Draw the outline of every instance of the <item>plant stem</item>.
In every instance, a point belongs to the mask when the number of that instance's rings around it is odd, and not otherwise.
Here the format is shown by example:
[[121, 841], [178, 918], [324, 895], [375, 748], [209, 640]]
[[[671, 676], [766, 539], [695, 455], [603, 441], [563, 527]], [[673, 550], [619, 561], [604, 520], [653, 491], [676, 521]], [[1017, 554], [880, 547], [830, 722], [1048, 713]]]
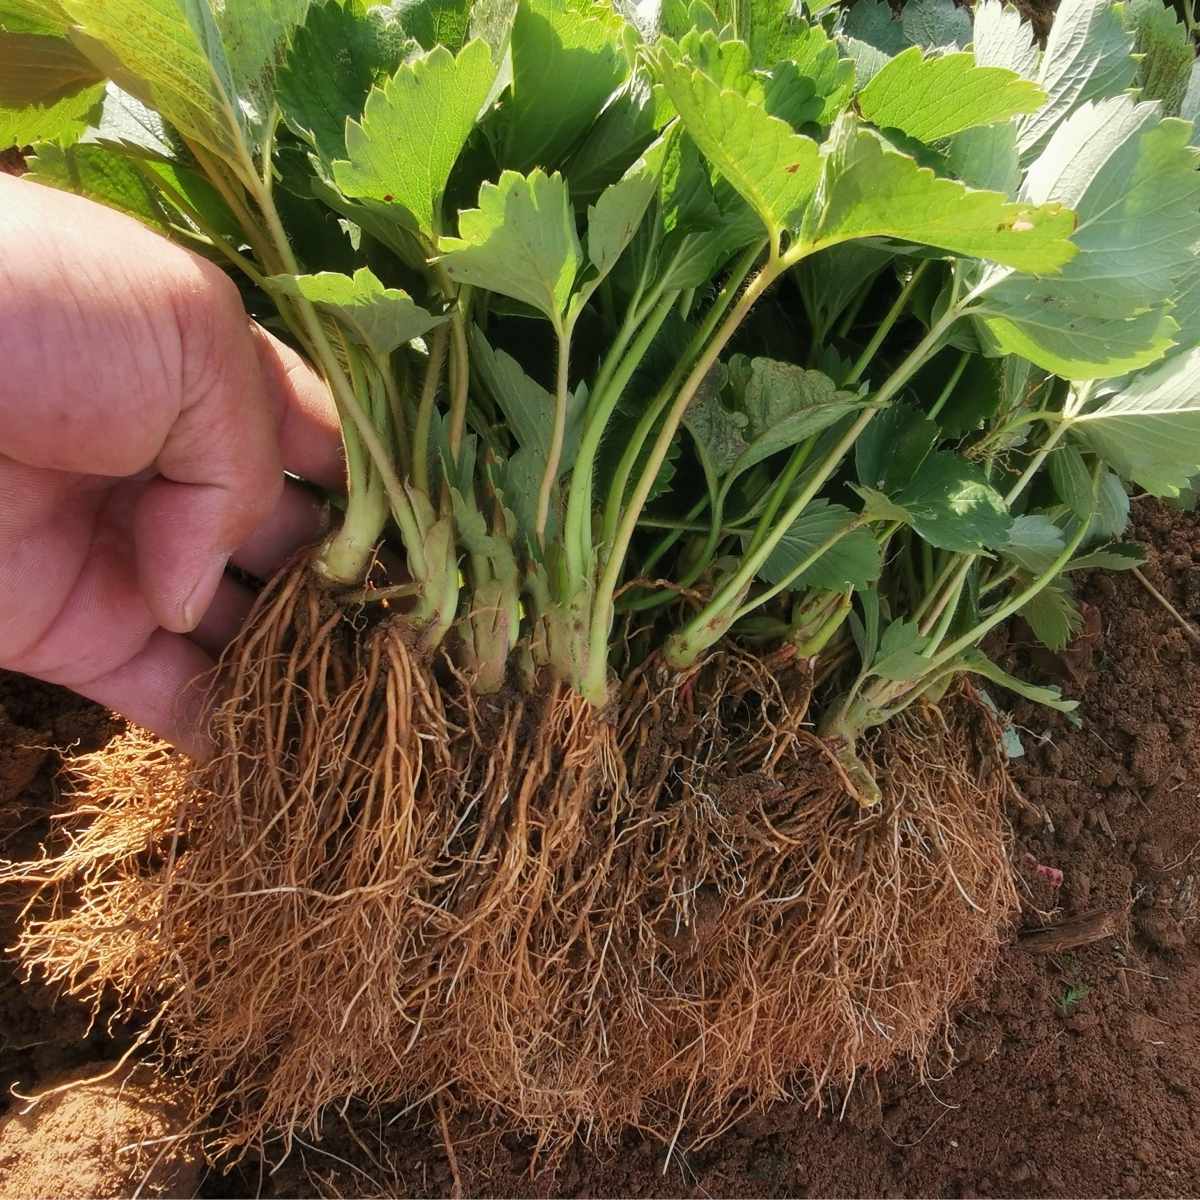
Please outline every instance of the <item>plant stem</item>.
[[571, 328], [567, 327], [558, 331], [558, 357], [554, 421], [549, 450], [539, 489], [535, 523], [535, 533], [539, 543], [543, 542], [553, 488], [557, 478], [565, 434], [568, 396]]
[[931, 420], [936, 418], [952, 394], [972, 356], [970, 351], [963, 351], [961, 356], [943, 390], [934, 404], [926, 415]]
[[915, 269], [886, 316], [865, 348], [842, 385], [851, 386], [859, 380], [893, 326], [905, 309], [912, 292], [928, 265], [928, 260], [924, 260]]
[[418, 407], [416, 426], [413, 437], [412, 460], [412, 476], [415, 487], [428, 495], [429, 485], [428, 463], [431, 422], [447, 349], [449, 332], [447, 324], [443, 323], [435, 328], [430, 346], [428, 362]]
[[451, 362], [451, 374], [453, 386], [451, 398], [448, 440], [451, 457], [457, 463], [465, 426], [469, 383], [469, 355], [462, 314], [463, 307], [469, 303], [471, 289], [468, 284], [461, 290], [457, 302], [450, 312]]

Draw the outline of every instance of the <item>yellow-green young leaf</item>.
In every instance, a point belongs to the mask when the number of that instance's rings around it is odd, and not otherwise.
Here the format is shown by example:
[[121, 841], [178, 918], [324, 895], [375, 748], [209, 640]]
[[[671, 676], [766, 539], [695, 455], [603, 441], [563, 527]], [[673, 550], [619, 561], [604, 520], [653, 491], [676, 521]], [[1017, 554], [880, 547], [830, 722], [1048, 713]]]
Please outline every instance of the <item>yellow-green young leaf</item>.
[[79, 0], [64, 0], [63, 7], [79, 28], [72, 30], [72, 38], [96, 65], [123, 88], [160, 113], [181, 132], [226, 159], [240, 161], [243, 135], [231, 72], [206, 0]]
[[104, 82], [99, 82], [58, 100], [19, 108], [9, 108], [0, 103], [0, 149], [42, 142], [51, 142], [63, 145], [71, 144], [98, 116], [104, 93]]
[[423, 336], [446, 319], [432, 314], [414, 303], [403, 289], [387, 289], [367, 267], [357, 269], [353, 277], [333, 272], [297, 276], [285, 275], [271, 277], [270, 282], [279, 293], [306, 298], [319, 310], [333, 317], [352, 339], [382, 357], [415, 338]]
[[548, 176], [538, 168], [527, 177], [512, 171], [504, 171], [498, 185], [485, 182], [480, 189], [479, 208], [459, 212], [459, 238], [443, 237], [440, 242], [443, 269], [457, 282], [477, 286], [517, 299], [541, 311], [559, 327], [583, 258], [566, 185], [559, 174]]
[[71, 23], [58, 0], [0, 0], [0, 29], [15, 33], [25, 33], [49, 36], [65, 36]]
[[213, 5], [216, 21], [229, 63], [232, 80], [243, 112], [257, 131], [261, 131], [270, 114], [274, 99], [275, 70], [285, 54], [292, 33], [305, 15], [310, 0], [227, 0]]
[[334, 178], [339, 188], [349, 196], [379, 201], [407, 211], [426, 240], [434, 244], [441, 228], [441, 201], [449, 174], [489, 93], [496, 72], [489, 47], [479, 38], [464, 47], [456, 58], [440, 46], [412, 63], [403, 65], [386, 85], [372, 90], [366, 101], [362, 122], [347, 121], [346, 131], [347, 160], [334, 163]]
[[596, 280], [603, 278], [611, 271], [635, 234], [650, 203], [657, 192], [664, 162], [672, 137], [667, 135], [650, 148], [644, 157], [638, 160], [621, 179], [604, 190], [593, 206], [588, 207], [587, 256], [596, 268]]
[[1072, 597], [1070, 584], [1067, 579], [1062, 578], [1052, 582], [1043, 588], [1017, 611], [1025, 618], [1040, 642], [1052, 650], [1063, 649], [1082, 626], [1082, 617]]
[[815, 246], [856, 238], [887, 237], [928, 245], [992, 261], [1026, 272], [1054, 273], [1077, 252], [1068, 237], [1075, 225], [1074, 213], [1055, 202], [1035, 206], [1009, 202], [1002, 193], [969, 189], [957, 182], [939, 177], [892, 147], [872, 130], [861, 127], [848, 112], [840, 117], [831, 134], [820, 191], [820, 203], [813, 206], [813, 219], [805, 223], [802, 238]]
[[787, 123], [769, 115], [762, 107], [734, 91], [721, 89], [701, 72], [676, 62], [660, 50], [656, 60], [659, 76], [687, 131], [711, 165], [744, 197], [773, 236], [797, 226], [816, 185], [820, 171], [818, 147], [812, 140], [795, 133]]
[[897, 128], [909, 136], [926, 142], [977, 126], [986, 125], [1035, 110], [1047, 98], [1039, 86], [1004, 68], [975, 66], [971, 53], [954, 53], [926, 59], [915, 45], [887, 63], [859, 94], [858, 103], [862, 114], [877, 126]]

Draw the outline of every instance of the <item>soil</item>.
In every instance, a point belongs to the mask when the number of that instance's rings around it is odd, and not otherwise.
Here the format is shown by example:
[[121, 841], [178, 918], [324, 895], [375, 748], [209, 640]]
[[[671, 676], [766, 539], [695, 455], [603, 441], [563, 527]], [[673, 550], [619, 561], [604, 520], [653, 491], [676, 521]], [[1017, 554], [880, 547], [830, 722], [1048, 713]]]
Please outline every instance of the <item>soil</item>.
[[[508, 1136], [497, 1140], [462, 1116], [449, 1122], [453, 1167], [435, 1113], [331, 1115], [322, 1142], [298, 1141], [282, 1166], [244, 1162], [226, 1174], [211, 1169], [194, 1185], [199, 1195], [450, 1195], [458, 1173], [465, 1195], [887, 1195], [1006, 1196], [1193, 1195], [1200, 1191], [1200, 1029], [1200, 649], [1133, 575], [1096, 574], [1077, 583], [1085, 625], [1069, 649], [1056, 654], [1037, 647], [1018, 623], [988, 647], [1008, 669], [1080, 700], [1080, 725], [993, 688], [994, 700], [1012, 716], [1025, 753], [1010, 764], [1025, 802], [1013, 805], [1014, 857], [1024, 891], [1024, 913], [996, 968], [957, 1020], [941, 1061], [923, 1081], [906, 1065], [821, 1097], [821, 1105], [777, 1104], [696, 1153], [673, 1155], [632, 1131], [615, 1147], [574, 1146], [555, 1170], [540, 1170], [530, 1145]], [[0, 672], [0, 832], [8, 858], [35, 857], [71, 754], [96, 748], [124, 727], [118, 718], [59, 689]], [[132, 1031], [100, 1021], [40, 983], [22, 983], [11, 960], [0, 968], [0, 1082], [26, 1095], [68, 1071], [115, 1058], [131, 1044]], [[78, 1138], [64, 1122], [35, 1114], [22, 1120], [20, 1143], [0, 1129], [0, 1195], [5, 1174], [44, 1162], [47, 1173], [20, 1175], [23, 1193], [132, 1195], [133, 1176], [96, 1175], [113, 1148]], [[1144, 574], [1184, 615], [1200, 614], [1200, 519], [1144, 497], [1134, 501], [1136, 537], [1149, 548]], [[73, 1192], [63, 1190], [63, 1148], [69, 1133], [80, 1171]], [[12, 943], [15, 897], [0, 912], [6, 945]]]

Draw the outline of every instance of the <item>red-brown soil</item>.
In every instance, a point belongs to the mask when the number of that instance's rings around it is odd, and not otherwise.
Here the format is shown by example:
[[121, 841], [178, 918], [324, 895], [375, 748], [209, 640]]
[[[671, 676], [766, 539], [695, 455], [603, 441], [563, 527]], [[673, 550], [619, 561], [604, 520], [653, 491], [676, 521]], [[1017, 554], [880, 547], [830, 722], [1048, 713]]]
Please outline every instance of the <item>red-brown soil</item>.
[[[466, 1194], [527, 1195], [1196, 1195], [1200, 1187], [1200, 1031], [1196, 1029], [1200, 983], [1200, 656], [1171, 616], [1129, 575], [1096, 575], [1078, 586], [1087, 620], [1081, 637], [1061, 655], [1034, 648], [1015, 627], [992, 650], [1020, 675], [1059, 683], [1081, 703], [1082, 727], [998, 691], [994, 699], [1011, 707], [1027, 752], [1011, 766], [1028, 805], [1013, 807], [1014, 859], [1024, 885], [1025, 912], [994, 973], [956, 1022], [951, 1042], [957, 1065], [922, 1084], [903, 1063], [887, 1075], [860, 1081], [850, 1094], [826, 1093], [823, 1112], [783, 1103], [749, 1120], [700, 1152], [674, 1157], [663, 1175], [664, 1149], [632, 1132], [615, 1148], [574, 1147], [556, 1171], [529, 1175], [530, 1147], [509, 1137], [497, 1144], [461, 1116], [449, 1125]], [[323, 1143], [301, 1143], [274, 1175], [245, 1163], [229, 1176], [211, 1172], [200, 1182], [200, 1195], [450, 1195], [453, 1175], [435, 1114], [369, 1116], [351, 1109], [346, 1120], [331, 1116]], [[13, 675], [0, 677], [0, 824], [9, 857], [31, 856], [48, 827], [63, 755], [97, 747], [121, 727], [119, 720], [66, 693]], [[26, 1093], [54, 1072], [113, 1057], [129, 1044], [129, 1032], [88, 1023], [87, 1013], [41, 986], [21, 984], [9, 962], [0, 973], [0, 1082]], [[1184, 614], [1200, 614], [1200, 519], [1139, 498], [1135, 534], [1151, 548], [1145, 574]], [[30, 1152], [50, 1157], [50, 1135], [25, 1139]], [[12, 905], [3, 910], [5, 943], [12, 943]]]

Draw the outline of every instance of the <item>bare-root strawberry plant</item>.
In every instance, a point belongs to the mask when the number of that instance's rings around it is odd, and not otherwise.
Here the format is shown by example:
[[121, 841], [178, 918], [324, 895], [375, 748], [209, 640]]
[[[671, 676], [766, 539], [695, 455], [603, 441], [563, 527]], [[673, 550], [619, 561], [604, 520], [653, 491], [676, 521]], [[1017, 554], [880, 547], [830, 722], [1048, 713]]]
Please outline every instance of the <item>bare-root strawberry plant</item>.
[[229, 268], [252, 315], [300, 347], [325, 377], [343, 423], [347, 483], [334, 533], [270, 579], [212, 683], [211, 758], [187, 763], [136, 733], [83, 764], [92, 794], [43, 863], [9, 872], [38, 882], [19, 947], [27, 963], [74, 991], [142, 1011], [230, 1145], [318, 1127], [324, 1110], [349, 1098], [477, 1106], [552, 1146], [574, 1132], [601, 1138], [628, 1124], [694, 1142], [789, 1088], [812, 1094], [905, 1053], [920, 1059], [988, 958], [1016, 901], [1005, 850], [1003, 729], [986, 686], [1071, 710], [1055, 689], [1009, 678], [979, 648], [990, 630], [1019, 613], [1048, 646], [1063, 646], [1077, 626], [1071, 572], [1137, 565], [1141, 550], [1123, 540], [1131, 488], [1185, 498], [1200, 467], [1200, 199], [1191, 41], [1157, 0], [1064, 0], [1044, 49], [1010, 7], [912, 0], [897, 18], [885, 3], [532, 0], [287, 0], [0, 0], [0, 135], [34, 145], [28, 178], [118, 207]]

